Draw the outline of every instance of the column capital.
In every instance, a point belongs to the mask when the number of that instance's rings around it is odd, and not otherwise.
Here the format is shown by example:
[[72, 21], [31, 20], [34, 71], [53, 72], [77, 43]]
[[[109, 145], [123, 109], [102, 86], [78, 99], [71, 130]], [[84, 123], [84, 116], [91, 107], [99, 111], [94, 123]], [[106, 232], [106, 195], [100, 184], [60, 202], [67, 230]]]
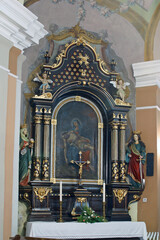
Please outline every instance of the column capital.
[[127, 125], [126, 123], [122, 123], [118, 126], [120, 126], [120, 130], [125, 130]]
[[34, 116], [35, 124], [40, 124], [42, 120], [42, 115], [38, 115], [38, 114]]
[[110, 124], [113, 130], [118, 130], [119, 122], [111, 122]]
[[51, 122], [51, 116], [45, 115], [43, 119], [44, 119], [44, 125], [49, 125]]

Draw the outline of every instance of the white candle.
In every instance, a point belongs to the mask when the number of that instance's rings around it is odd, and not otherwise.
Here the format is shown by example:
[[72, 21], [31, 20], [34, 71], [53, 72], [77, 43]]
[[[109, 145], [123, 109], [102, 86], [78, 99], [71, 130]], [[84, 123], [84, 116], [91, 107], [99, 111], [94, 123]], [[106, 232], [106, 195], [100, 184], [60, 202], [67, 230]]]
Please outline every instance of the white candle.
[[105, 187], [105, 182], [103, 182], [103, 202], [105, 202], [105, 194], [106, 196]]
[[60, 201], [62, 201], [62, 181], [60, 181]]

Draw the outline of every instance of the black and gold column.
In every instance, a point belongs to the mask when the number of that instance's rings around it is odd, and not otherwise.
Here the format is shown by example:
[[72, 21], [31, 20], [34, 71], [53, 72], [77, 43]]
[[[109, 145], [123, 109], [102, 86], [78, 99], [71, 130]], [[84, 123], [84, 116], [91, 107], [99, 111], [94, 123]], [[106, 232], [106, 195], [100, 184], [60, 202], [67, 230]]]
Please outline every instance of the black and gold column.
[[119, 172], [120, 170], [119, 174], [121, 184], [122, 183], [126, 183], [126, 171], [125, 156], [125, 129], [126, 125], [125, 123], [121, 123], [119, 127], [119, 157], [120, 167]]
[[51, 115], [51, 108], [49, 107], [44, 107], [44, 129], [43, 146], [43, 154], [42, 171], [42, 181], [48, 181], [50, 180], [49, 169], [49, 143], [50, 131]]
[[119, 172], [118, 155], [118, 123], [116, 122], [112, 122], [111, 125], [111, 153], [112, 169], [112, 182], [119, 182]]
[[43, 108], [38, 106], [36, 106], [35, 111], [34, 122], [35, 120], [35, 147], [34, 152], [33, 169], [33, 181], [40, 181], [41, 179], [41, 130], [42, 116]]

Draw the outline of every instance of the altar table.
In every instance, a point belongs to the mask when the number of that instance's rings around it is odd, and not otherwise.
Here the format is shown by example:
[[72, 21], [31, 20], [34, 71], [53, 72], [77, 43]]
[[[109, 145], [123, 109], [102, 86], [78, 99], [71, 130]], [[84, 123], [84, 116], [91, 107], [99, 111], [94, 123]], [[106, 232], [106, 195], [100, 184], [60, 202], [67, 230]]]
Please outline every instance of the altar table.
[[146, 226], [144, 222], [113, 222], [89, 223], [67, 222], [62, 223], [50, 222], [28, 222], [26, 228], [26, 236], [29, 237], [34, 237], [45, 238], [54, 239], [52, 238], [59, 239], [84, 239], [117, 238], [142, 238], [143, 240], [147, 240], [147, 233]]

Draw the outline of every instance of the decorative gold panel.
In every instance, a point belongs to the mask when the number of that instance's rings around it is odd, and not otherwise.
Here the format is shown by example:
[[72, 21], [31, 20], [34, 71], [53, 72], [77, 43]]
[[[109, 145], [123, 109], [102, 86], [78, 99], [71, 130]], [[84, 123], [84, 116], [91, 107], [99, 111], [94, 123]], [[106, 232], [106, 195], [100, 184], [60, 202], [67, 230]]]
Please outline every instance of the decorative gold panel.
[[35, 187], [33, 190], [35, 194], [41, 203], [42, 203], [45, 198], [46, 196], [47, 198], [48, 193], [52, 193], [52, 189], [47, 187], [38, 187], [40, 188]]
[[113, 189], [113, 192], [115, 196], [118, 200], [118, 201], [120, 204], [125, 197], [127, 193], [127, 190], [125, 189]]

